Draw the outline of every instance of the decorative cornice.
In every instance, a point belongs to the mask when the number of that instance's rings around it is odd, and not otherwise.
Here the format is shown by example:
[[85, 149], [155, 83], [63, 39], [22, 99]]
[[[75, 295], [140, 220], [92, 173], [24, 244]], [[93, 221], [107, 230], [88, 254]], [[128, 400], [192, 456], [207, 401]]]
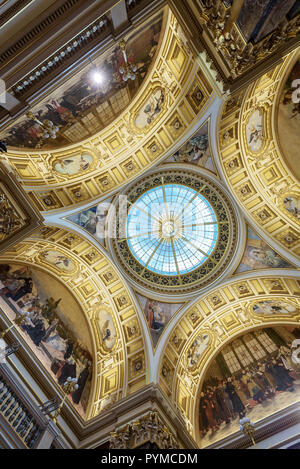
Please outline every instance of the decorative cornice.
[[32, 208], [32, 204], [28, 201], [28, 196], [16, 180], [12, 172], [9, 173], [6, 169], [3, 164], [0, 163], [0, 252], [4, 251], [14, 244], [20, 241], [32, 233], [37, 228], [42, 225], [43, 218], [42, 217], [37, 209]]
[[110, 434], [110, 449], [133, 449], [138, 448], [148, 443], [154, 444], [161, 449], [179, 449], [179, 444], [175, 435], [171, 432], [169, 430], [156, 411], [152, 411], [136, 420], [132, 421], [124, 427]]
[[199, 53], [204, 55], [207, 67], [216, 74], [215, 80], [222, 85], [224, 91], [228, 90], [228, 85], [226, 83], [226, 77], [219, 63], [215, 62], [213, 53], [203, 39], [203, 27], [197, 20], [193, 14], [186, 1], [186, 0], [169, 0], [169, 5], [179, 23], [183, 29], [186, 35], [190, 40], [191, 47], [196, 57]]
[[19, 99], [35, 85], [55, 70], [65, 65], [65, 61], [73, 56], [81, 50], [89, 47], [92, 42], [103, 36], [104, 30], [106, 35], [110, 34], [112, 30], [111, 23], [105, 15], [98, 19], [86, 29], [77, 35], [60, 49], [58, 50], [37, 67], [28, 74], [11, 88], [11, 92]]
[[169, 0], [171, 8], [176, 12], [178, 19], [188, 31], [188, 36], [191, 42], [201, 55], [204, 51], [207, 58], [210, 62], [210, 67], [217, 72], [218, 78], [223, 84], [224, 91], [230, 90], [235, 91], [242, 88], [274, 66], [278, 64], [284, 55], [297, 47], [300, 39], [300, 15], [289, 21], [282, 21], [279, 26], [258, 43], [246, 42], [236, 23], [231, 17], [235, 15], [233, 4], [226, 4], [221, 0]]
[[177, 439], [181, 447], [186, 448], [197, 448], [196, 443], [188, 433], [184, 425], [184, 422], [181, 416], [162, 392], [158, 385], [151, 383], [114, 404], [88, 423], [80, 433], [80, 448], [95, 448], [110, 439], [110, 433], [114, 433], [125, 428], [128, 423], [138, 419], [142, 421], [142, 417], [154, 411], [160, 415], [160, 419], [167, 425], [170, 431]]
[[0, 66], [5, 63], [13, 57], [14, 57], [30, 43], [34, 39], [38, 37], [41, 33], [45, 33], [48, 28], [58, 21], [61, 16], [66, 14], [77, 4], [81, 2], [81, 0], [68, 0], [47, 17], [40, 23], [33, 28], [4, 52], [0, 53]]
[[1, 15], [0, 16], [0, 27], [1, 27], [17, 14], [19, 13], [19, 11], [26, 7], [33, 0], [19, 0], [16, 2]]

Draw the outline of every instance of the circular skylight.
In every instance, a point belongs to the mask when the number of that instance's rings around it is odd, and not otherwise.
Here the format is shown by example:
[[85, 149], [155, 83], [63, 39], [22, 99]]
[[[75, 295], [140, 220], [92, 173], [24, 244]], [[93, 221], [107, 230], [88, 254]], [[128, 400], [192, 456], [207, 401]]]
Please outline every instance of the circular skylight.
[[236, 244], [236, 222], [233, 208], [220, 187], [208, 177], [194, 170], [179, 169], [171, 165], [166, 169], [158, 169], [147, 175], [142, 179], [128, 187], [122, 198], [116, 199], [114, 210], [110, 210], [109, 223], [112, 233], [108, 242], [121, 266], [132, 281], [136, 289], [144, 287], [158, 292], [176, 295], [188, 294], [213, 281], [222, 274], [229, 262], [233, 259], [232, 254]]
[[144, 192], [132, 205], [128, 214], [126, 230], [126, 239], [131, 253], [144, 268], [158, 274], [165, 276], [172, 276], [185, 274], [191, 272], [199, 267], [208, 260], [216, 245], [218, 237], [218, 222], [214, 211], [211, 205], [203, 195], [190, 187], [179, 184], [163, 184]]

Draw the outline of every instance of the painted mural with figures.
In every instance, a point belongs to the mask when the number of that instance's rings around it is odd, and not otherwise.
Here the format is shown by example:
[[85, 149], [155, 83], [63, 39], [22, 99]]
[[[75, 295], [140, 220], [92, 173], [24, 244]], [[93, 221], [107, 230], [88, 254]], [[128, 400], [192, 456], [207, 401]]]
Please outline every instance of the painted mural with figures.
[[176, 162], [193, 164], [194, 165], [205, 168], [215, 173], [216, 172], [210, 147], [209, 136], [209, 122], [206, 122], [179, 150], [166, 160], [166, 163]]
[[269, 246], [247, 225], [247, 239], [245, 251], [243, 257], [239, 266], [236, 273], [259, 269], [280, 268], [293, 268], [293, 266], [282, 258]]
[[299, 221], [300, 221], [300, 194], [294, 195], [289, 195], [285, 197], [283, 202], [285, 210], [295, 219]]
[[231, 342], [222, 349], [214, 359], [205, 375], [199, 397], [199, 426], [201, 438], [201, 445], [205, 447], [231, 434], [240, 430], [239, 418], [246, 415], [254, 423], [287, 407], [298, 402], [300, 398], [300, 365], [295, 364], [292, 358], [296, 345], [294, 341], [300, 338], [300, 328], [295, 326], [281, 326], [257, 329], [246, 333]]
[[257, 109], [256, 108], [250, 116], [246, 126], [246, 137], [248, 148], [252, 153], [256, 153], [262, 150], [264, 142], [263, 114], [263, 110]]
[[88, 154], [84, 153], [60, 159], [54, 163], [53, 168], [56, 172], [64, 176], [74, 176], [89, 170], [93, 163], [93, 157]]
[[40, 253], [40, 257], [46, 262], [51, 265], [52, 265], [57, 269], [62, 272], [70, 273], [74, 271], [76, 267], [72, 260], [61, 252], [53, 250], [47, 250]]
[[81, 227], [89, 233], [93, 235], [103, 246], [105, 246], [106, 234], [106, 220], [110, 206], [111, 198], [94, 206], [82, 211], [67, 217], [67, 221], [68, 220], [72, 222]]
[[[297, 88], [295, 85], [294, 81], [299, 80], [300, 74], [300, 57], [298, 57], [287, 77], [284, 83], [279, 102], [278, 113], [277, 128], [280, 146], [286, 163], [300, 183], [299, 149], [300, 145], [300, 103], [293, 100], [293, 94]], [[298, 198], [298, 207], [299, 205], [299, 196]]]
[[139, 294], [136, 294], [141, 307], [145, 315], [151, 336], [154, 347], [156, 346], [161, 335], [163, 331], [167, 324], [170, 320], [183, 305], [183, 304], [166, 303], [147, 298]]
[[140, 130], [146, 129], [153, 124], [154, 124], [158, 117], [162, 111], [165, 100], [165, 94], [163, 90], [159, 88], [153, 91], [142, 107], [138, 112], [135, 119], [134, 123], [136, 128]]
[[187, 356], [187, 367], [188, 369], [192, 369], [197, 367], [202, 357], [207, 349], [211, 339], [210, 335], [206, 333], [202, 333], [202, 334], [196, 337], [192, 345], [188, 351]]
[[[22, 117], [15, 121], [14, 125], [0, 134], [0, 139], [6, 140], [8, 146], [13, 147], [34, 149], [55, 148], [78, 142], [93, 135], [114, 120], [132, 101], [144, 80], [156, 55], [160, 41], [163, 28], [163, 12], [161, 12], [130, 35], [126, 41], [126, 51], [129, 63], [135, 64], [137, 68], [135, 80], [124, 81], [120, 69], [124, 64], [124, 56], [118, 44], [114, 46], [97, 58], [93, 59], [93, 64], [87, 66], [78, 74], [59, 87], [42, 103], [33, 107], [30, 111], [41, 121], [49, 120], [59, 127], [57, 137], [45, 139], [40, 124], [30, 118]], [[100, 83], [93, 81], [93, 73], [95, 69], [104, 77]], [[146, 116], [151, 117], [153, 113], [149, 112]]]
[[105, 351], [112, 351], [116, 343], [117, 337], [116, 329], [111, 315], [107, 308], [102, 307], [97, 315], [97, 324], [101, 342]]
[[48, 274], [23, 265], [12, 265], [0, 264], [0, 302], [10, 320], [13, 322], [19, 314], [27, 313], [28, 320], [25, 324], [17, 326], [36, 356], [59, 385], [63, 385], [68, 377], [77, 378], [79, 387], [68, 397], [80, 414], [85, 417], [89, 398], [92, 374], [92, 346], [83, 317], [83, 313], [72, 296], [62, 284]]
[[251, 308], [253, 313], [260, 316], [267, 316], [265, 317], [277, 315], [282, 316], [289, 316], [294, 315], [299, 313], [298, 308], [294, 304], [279, 300], [278, 301], [270, 300], [266, 300], [262, 301], [258, 301], [253, 304]]
[[[288, 19], [295, 17], [299, 12], [299, 2], [296, 0], [272, 0], [270, 3], [270, 0], [244, 0], [237, 22], [239, 28], [242, 33], [244, 38], [247, 42], [250, 41], [258, 42], [274, 31], [280, 24], [285, 16], [286, 14]], [[226, 0], [226, 4], [233, 2]]]

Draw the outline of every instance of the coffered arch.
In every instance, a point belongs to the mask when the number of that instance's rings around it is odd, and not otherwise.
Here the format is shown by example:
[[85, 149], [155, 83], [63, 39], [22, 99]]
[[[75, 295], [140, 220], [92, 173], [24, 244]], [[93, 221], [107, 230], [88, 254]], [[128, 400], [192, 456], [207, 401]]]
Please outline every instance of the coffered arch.
[[300, 186], [296, 177], [287, 165], [283, 157], [277, 131], [278, 100], [282, 91], [287, 71], [299, 55], [299, 48], [296, 51], [288, 55], [282, 63], [267, 73], [246, 90], [229, 98], [225, 104], [219, 118], [219, 140], [220, 168], [235, 197], [253, 224], [280, 249], [284, 251], [289, 258], [299, 259], [299, 220], [291, 215], [285, 208], [283, 202], [286, 197], [292, 194], [299, 194]]
[[[45, 419], [46, 432], [34, 441], [28, 433], [24, 441], [47, 447], [104, 448], [194, 448], [249, 447], [252, 441], [241, 431], [240, 418], [248, 415], [255, 425], [255, 441], [262, 447], [290, 446], [299, 442], [297, 407], [300, 397], [300, 368], [292, 355], [294, 339], [300, 339], [300, 167], [297, 160], [300, 144], [300, 104], [294, 101], [292, 80], [300, 78], [299, 1], [278, 2], [266, 0], [104, 0], [8, 0], [0, 3], [0, 68], [3, 73], [0, 89], [0, 150], [1, 165], [0, 204], [0, 308], [2, 336], [14, 352], [2, 368], [8, 384], [20, 383], [20, 403], [45, 404], [53, 397], [63, 398], [67, 378], [74, 378], [73, 388], [62, 402], [57, 425]], [[15, 401], [7, 401], [3, 412], [5, 430], [16, 414]], [[57, 436], [52, 443], [46, 434], [50, 426]]]
[[[171, 324], [167, 332], [160, 360], [158, 381], [163, 391], [179, 410], [183, 417], [187, 428], [193, 438], [199, 441], [198, 424], [196, 419], [198, 406], [197, 398], [205, 373], [214, 357], [225, 344], [241, 334], [259, 327], [267, 327], [286, 324], [299, 325], [300, 321], [300, 303], [299, 299], [300, 285], [296, 271], [281, 272], [272, 276], [266, 271], [262, 271], [259, 276], [254, 276], [253, 272], [223, 283], [222, 285], [208, 293], [198, 299], [184, 311], [175, 323]], [[251, 306], [260, 301], [267, 301], [284, 302], [289, 304], [291, 312], [287, 314], [262, 315], [254, 312]], [[196, 338], [204, 333], [206, 337], [207, 346], [196, 364], [190, 367], [188, 363], [188, 352]]]
[[[214, 93], [202, 67], [197, 63], [180, 26], [171, 11], [166, 8], [167, 22], [159, 53], [148, 76], [128, 108], [111, 124], [94, 136], [84, 141], [56, 151], [10, 151], [5, 160], [12, 166], [31, 199], [41, 211], [60, 210], [75, 204], [82, 204], [100, 197], [116, 189], [139, 175], [173, 149], [174, 144], [179, 142], [185, 133], [192, 129], [207, 109], [213, 99]], [[76, 173], [71, 176], [59, 174], [54, 168], [62, 159], [79, 158], [84, 155], [88, 155], [89, 169]], [[164, 98], [159, 112], [151, 124], [143, 125], [137, 124], [138, 116], [147, 104], [149, 99], [158, 98], [160, 92]]]
[[[40, 269], [54, 277], [68, 289], [81, 307], [92, 341], [93, 355], [93, 378], [89, 404], [86, 419], [93, 418], [108, 406], [144, 386], [148, 381], [147, 371], [149, 367], [147, 351], [143, 329], [135, 304], [130, 292], [121, 276], [105, 255], [97, 249], [91, 242], [79, 235], [63, 229], [46, 226], [38, 233], [17, 244], [0, 257], [0, 263], [22, 264]], [[98, 313], [103, 310], [112, 317], [116, 332], [116, 343], [112, 350], [106, 350], [98, 323]], [[67, 269], [58, 263], [58, 255], [68, 260]]]

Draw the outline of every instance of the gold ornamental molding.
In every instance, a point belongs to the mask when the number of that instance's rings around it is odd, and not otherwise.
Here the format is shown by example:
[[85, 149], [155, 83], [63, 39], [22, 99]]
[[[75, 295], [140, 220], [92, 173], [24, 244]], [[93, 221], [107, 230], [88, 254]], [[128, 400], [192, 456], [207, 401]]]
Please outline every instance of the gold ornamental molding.
[[204, 4], [202, 12], [201, 23], [208, 33], [215, 47], [219, 54], [219, 59], [223, 60], [232, 79], [236, 78], [252, 71], [255, 66], [272, 55], [276, 57], [276, 53], [284, 45], [288, 46], [290, 42], [299, 35], [300, 26], [299, 15], [288, 22], [283, 21], [263, 39], [254, 44], [250, 41], [246, 41], [236, 21], [243, 7], [243, 1], [238, 1], [227, 5], [221, 0], [207, 1], [201, 2]]
[[[31, 2], [31, 0], [18, 0], [11, 6], [6, 9], [0, 16], [0, 25], [1, 27], [17, 14]], [[4, 1], [1, 6], [4, 7], [8, 2], [9, 1]]]
[[252, 220], [253, 224], [258, 226], [263, 232], [296, 258], [300, 257], [299, 218], [292, 216], [283, 203], [286, 197], [292, 194], [299, 200], [300, 194], [300, 183], [284, 161], [277, 133], [277, 119], [279, 102], [288, 71], [299, 55], [299, 50], [287, 56], [283, 63], [263, 76], [246, 90], [229, 98], [225, 104], [220, 118], [219, 145], [220, 161], [223, 172], [229, 187], [242, 208]]
[[[177, 273], [175, 276], [169, 276], [159, 271], [153, 271], [142, 263], [140, 259], [132, 251], [130, 245], [130, 236], [123, 238], [124, 227], [121, 222], [117, 223], [110, 217], [116, 213], [116, 220], [120, 219], [119, 214], [124, 207], [116, 206], [116, 211], [112, 211], [108, 218], [108, 224], [116, 233], [116, 238], [108, 241], [108, 247], [116, 263], [120, 264], [121, 269], [131, 282], [136, 290], [144, 288], [161, 299], [161, 295], [171, 295], [173, 300], [177, 297], [180, 302], [189, 295], [195, 294], [199, 289], [212, 284], [229, 269], [231, 269], [231, 262], [235, 255], [240, 234], [240, 225], [238, 221], [238, 215], [228, 196], [215, 178], [211, 178], [204, 173], [203, 169], [197, 171], [189, 165], [172, 164], [168, 163], [168, 167], [162, 165], [127, 188], [124, 194], [128, 197], [127, 206], [128, 214], [142, 194], [160, 187], [166, 192], [168, 185], [177, 184], [194, 194], [198, 194], [210, 205], [215, 217], [215, 223], [218, 227], [218, 232], [213, 250], [204, 263], [187, 272], [181, 272], [178, 265], [178, 261], [174, 253]], [[178, 223], [177, 228], [179, 238], [184, 226], [175, 219], [174, 224]], [[165, 239], [161, 226], [160, 229], [161, 242], [166, 239], [166, 243], [171, 242], [167, 235]], [[176, 238], [172, 249], [175, 254], [176, 248]], [[177, 209], [172, 209], [175, 214]]]
[[[298, 276], [283, 277], [269, 276], [261, 277], [257, 276], [231, 281], [203, 296], [182, 315], [170, 332], [160, 359], [159, 374], [158, 380], [160, 387], [173, 404], [178, 408], [192, 437], [200, 444], [197, 412], [198, 396], [206, 371], [214, 358], [225, 345], [236, 337], [248, 331], [261, 327], [269, 327], [277, 325], [299, 325], [300, 319], [300, 281]], [[271, 314], [263, 308], [256, 307], [265, 302], [273, 302], [284, 307]], [[198, 353], [192, 353], [196, 348]]]
[[[75, 298], [82, 309], [92, 341], [93, 353], [93, 379], [86, 419], [91, 419], [115, 402], [141, 388], [147, 384], [147, 355], [143, 331], [138, 314], [130, 293], [120, 276], [106, 256], [96, 249], [94, 245], [81, 236], [61, 229], [45, 226], [38, 234], [17, 244], [0, 257], [0, 263], [23, 264], [40, 269], [53, 276], [66, 287]], [[111, 339], [109, 348], [103, 339], [103, 332], [108, 321], [110, 319]]]
[[115, 431], [110, 434], [110, 449], [134, 449], [146, 447], [147, 445], [151, 444], [157, 447], [157, 449], [179, 449], [180, 445], [177, 436], [170, 431], [170, 430], [162, 420], [158, 412], [154, 411], [142, 416], [138, 419]]
[[3, 252], [14, 244], [25, 238], [42, 225], [43, 219], [39, 212], [34, 208], [33, 208], [27, 195], [15, 178], [11, 172], [8, 172], [4, 165], [0, 163], [0, 252]]
[[[247, 28], [243, 26], [239, 20], [240, 16], [248, 17], [251, 13], [251, 9], [257, 5], [252, 2], [247, 3], [242, 0], [229, 1], [219, 0], [169, 0], [169, 4], [179, 19], [193, 47], [209, 66], [213, 72], [215, 79], [220, 85], [220, 89], [233, 92], [240, 90], [262, 75], [268, 69], [281, 62], [283, 56], [297, 47], [299, 43], [300, 20], [297, 14], [290, 20], [285, 17], [286, 9], [282, 14], [282, 21], [278, 24], [274, 21], [272, 30], [268, 30], [265, 34], [260, 34], [258, 40], [250, 39]], [[257, 28], [261, 30], [261, 24]]]
[[[117, 189], [143, 172], [165, 156], [183, 137], [185, 132], [192, 128], [205, 112], [212, 98], [213, 90], [203, 70], [198, 65], [180, 26], [169, 9], [165, 35], [162, 41], [159, 52], [148, 78], [127, 110], [111, 124], [98, 134], [78, 144], [53, 151], [9, 151], [4, 158], [13, 169], [34, 204], [42, 211], [55, 210], [60, 211], [74, 204], [80, 206], [86, 203]], [[84, 158], [85, 162], [78, 171], [71, 175], [61, 174], [59, 167], [64, 158]], [[140, 112], [147, 108], [152, 110], [148, 113]]]

